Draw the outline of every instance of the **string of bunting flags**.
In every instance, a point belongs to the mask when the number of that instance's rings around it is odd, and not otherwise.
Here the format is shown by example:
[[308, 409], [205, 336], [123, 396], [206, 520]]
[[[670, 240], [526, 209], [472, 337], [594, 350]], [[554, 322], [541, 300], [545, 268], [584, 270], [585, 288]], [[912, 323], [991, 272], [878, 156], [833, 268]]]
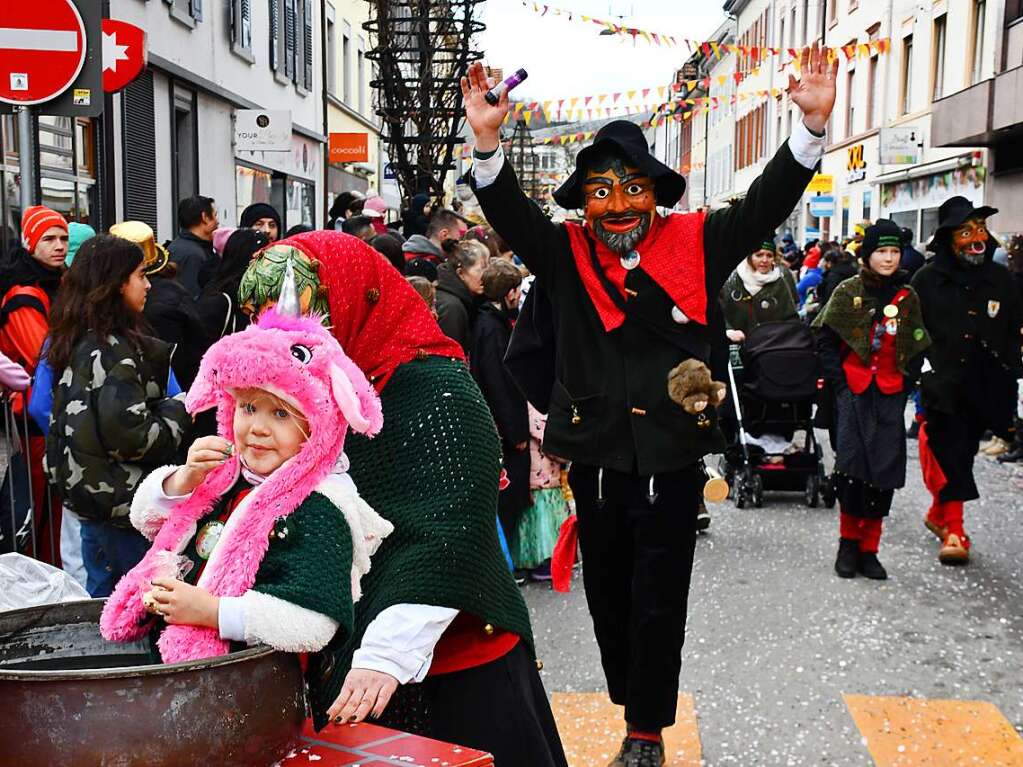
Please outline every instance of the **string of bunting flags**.
[[[593, 17], [570, 10], [523, 0], [522, 5], [542, 17], [559, 18], [602, 26], [607, 33], [641, 39], [652, 45], [671, 47], [685, 47], [691, 52], [701, 49], [705, 56], [720, 59], [723, 53], [735, 53], [759, 61], [770, 56], [788, 55], [792, 59], [798, 60], [800, 49], [763, 46], [751, 46], [694, 39], [622, 25], [610, 20]], [[840, 49], [848, 59], [855, 56], [870, 57], [874, 52], [885, 53], [890, 47], [890, 41], [886, 38], [862, 43], [855, 43], [828, 49], [832, 55]]]
[[723, 103], [733, 104], [751, 98], [779, 97], [782, 91], [777, 88], [771, 88], [732, 94], [726, 97], [712, 96], [689, 97], [670, 101], [653, 102], [609, 107], [593, 106], [574, 107], [578, 99], [569, 99], [570, 107], [566, 110], [560, 110], [543, 104], [520, 102], [516, 103], [505, 118], [506, 123], [513, 119], [523, 121], [528, 126], [538, 111], [543, 114], [546, 121], [550, 122], [550, 114], [556, 114], [570, 121], [577, 121], [608, 118], [621, 109], [626, 114], [648, 111], [665, 112], [671, 109], [677, 109], [676, 105], [700, 106], [708, 105], [712, 108], [717, 108]]

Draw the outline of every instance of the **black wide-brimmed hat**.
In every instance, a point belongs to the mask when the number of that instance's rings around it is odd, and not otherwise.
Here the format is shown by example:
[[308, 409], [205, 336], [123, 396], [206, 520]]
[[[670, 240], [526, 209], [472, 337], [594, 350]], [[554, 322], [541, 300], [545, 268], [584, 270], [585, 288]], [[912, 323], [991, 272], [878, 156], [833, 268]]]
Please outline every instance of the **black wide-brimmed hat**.
[[938, 210], [939, 223], [934, 233], [926, 248], [931, 251], [935, 250], [937, 242], [941, 239], [942, 233], [956, 229], [972, 218], [980, 218], [984, 219], [999, 212], [998, 209], [984, 205], [976, 207], [966, 198], [962, 196], [953, 196], [942, 203]]
[[576, 158], [576, 169], [568, 179], [553, 195], [556, 202], [563, 208], [571, 210], [583, 207], [583, 186], [592, 158], [607, 148], [620, 155], [630, 164], [654, 180], [656, 201], [659, 206], [671, 208], [680, 200], [686, 185], [684, 177], [659, 161], [651, 155], [643, 131], [637, 124], [623, 120], [616, 120], [605, 125], [597, 132], [592, 145], [582, 150]]

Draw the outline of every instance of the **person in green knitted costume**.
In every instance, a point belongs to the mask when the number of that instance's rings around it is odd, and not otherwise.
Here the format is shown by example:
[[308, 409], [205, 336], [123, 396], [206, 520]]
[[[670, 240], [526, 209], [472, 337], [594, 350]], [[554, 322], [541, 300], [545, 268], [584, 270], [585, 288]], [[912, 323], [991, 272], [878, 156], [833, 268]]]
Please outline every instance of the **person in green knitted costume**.
[[383, 406], [384, 428], [374, 440], [350, 438], [345, 446], [361, 496], [395, 527], [374, 556], [372, 569], [364, 579], [351, 633], [338, 634], [326, 650], [312, 657], [307, 678], [315, 727], [373, 718], [385, 725], [493, 753], [497, 764], [540, 767], [568, 765], [540, 677], [528, 612], [499, 547], [496, 526], [500, 449], [493, 419], [465, 363], [461, 347], [443, 335], [422, 299], [384, 257], [357, 239], [340, 233], [317, 231], [291, 237], [262, 252], [249, 269], [259, 279], [243, 279], [238, 303], [257, 310], [277, 301], [287, 262], [294, 263], [296, 273], [316, 275], [301, 292], [326, 298], [328, 312], [320, 316], [348, 354], [376, 387]]

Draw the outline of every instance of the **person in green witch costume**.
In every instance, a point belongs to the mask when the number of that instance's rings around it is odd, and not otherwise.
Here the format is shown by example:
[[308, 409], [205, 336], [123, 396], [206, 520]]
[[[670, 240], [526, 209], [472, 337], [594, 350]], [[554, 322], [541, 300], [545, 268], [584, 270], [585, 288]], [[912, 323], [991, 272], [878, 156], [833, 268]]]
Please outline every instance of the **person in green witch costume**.
[[840, 577], [851, 578], [858, 573], [872, 579], [885, 580], [887, 573], [877, 556], [884, 518], [889, 514], [895, 490], [905, 484], [906, 454], [905, 410], [908, 393], [919, 375], [923, 359], [922, 353], [931, 343], [924, 325], [919, 297], [907, 283], [907, 274], [899, 269], [901, 254], [901, 231], [892, 221], [882, 219], [866, 229], [858, 254], [861, 266], [859, 274], [840, 283], [815, 321], [820, 360], [826, 380], [835, 392], [835, 480], [840, 509], [840, 538], [835, 570]]

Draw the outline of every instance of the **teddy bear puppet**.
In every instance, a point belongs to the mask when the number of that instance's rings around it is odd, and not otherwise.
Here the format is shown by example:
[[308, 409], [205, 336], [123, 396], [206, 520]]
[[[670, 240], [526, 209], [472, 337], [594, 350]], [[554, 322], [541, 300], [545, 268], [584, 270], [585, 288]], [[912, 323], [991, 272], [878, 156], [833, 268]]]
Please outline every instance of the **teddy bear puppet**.
[[670, 399], [682, 407], [688, 414], [695, 415], [702, 413], [709, 404], [718, 406], [726, 399], [726, 384], [713, 380], [709, 368], [701, 361], [694, 359], [687, 359], [671, 370], [668, 376], [668, 392]]

